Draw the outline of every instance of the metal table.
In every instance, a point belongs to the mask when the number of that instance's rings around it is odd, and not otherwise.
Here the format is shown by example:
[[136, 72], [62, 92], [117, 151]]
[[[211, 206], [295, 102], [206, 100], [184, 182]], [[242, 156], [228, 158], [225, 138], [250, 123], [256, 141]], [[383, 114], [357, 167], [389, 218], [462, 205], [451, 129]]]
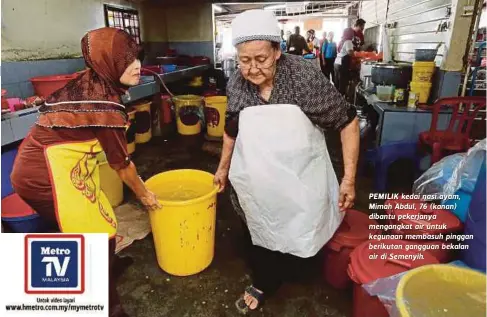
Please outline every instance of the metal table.
[[[392, 103], [383, 102], [377, 99], [375, 95], [360, 89], [358, 91], [366, 100], [369, 105], [373, 107], [378, 116], [378, 122], [376, 130], [376, 146], [379, 147], [390, 143], [407, 142], [414, 143], [418, 141], [419, 134], [430, 129], [432, 117], [432, 112], [429, 110], [425, 110], [417, 108], [410, 108], [403, 106], [397, 106]], [[438, 120], [438, 129], [445, 129], [449, 124], [451, 116], [451, 112], [447, 110], [440, 112]]]

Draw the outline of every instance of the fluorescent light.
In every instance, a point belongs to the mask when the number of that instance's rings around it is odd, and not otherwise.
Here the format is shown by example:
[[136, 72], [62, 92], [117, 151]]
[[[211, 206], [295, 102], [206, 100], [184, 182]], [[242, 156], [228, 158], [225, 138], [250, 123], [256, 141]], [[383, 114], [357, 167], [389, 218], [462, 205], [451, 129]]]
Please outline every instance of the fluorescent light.
[[286, 4], [280, 4], [276, 5], [273, 5], [265, 7], [264, 6], [264, 10], [273, 10], [286, 8]]
[[222, 12], [223, 10], [223, 8], [217, 5], [213, 4], [213, 9], [218, 12]]

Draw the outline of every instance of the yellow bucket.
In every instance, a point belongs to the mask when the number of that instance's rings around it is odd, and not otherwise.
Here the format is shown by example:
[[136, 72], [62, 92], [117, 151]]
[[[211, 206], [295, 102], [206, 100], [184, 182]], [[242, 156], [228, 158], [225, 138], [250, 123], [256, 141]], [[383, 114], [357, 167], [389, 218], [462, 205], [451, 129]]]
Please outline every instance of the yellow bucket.
[[423, 104], [427, 103], [430, 93], [432, 85], [431, 83], [417, 82], [410, 82], [410, 87], [411, 87], [410, 91], [415, 93], [418, 97], [418, 103]]
[[205, 116], [207, 124], [207, 132], [210, 137], [222, 137], [224, 133], [225, 123], [225, 118], [227, 106], [227, 96], [212, 96], [205, 98]]
[[127, 148], [128, 154], [132, 154], [135, 152], [136, 146], [135, 138], [136, 134], [136, 129], [135, 118], [136, 110], [133, 110], [128, 113], [128, 125], [126, 130]]
[[162, 208], [149, 213], [158, 264], [165, 272], [177, 276], [186, 276], [196, 274], [207, 268], [213, 260], [214, 250], [216, 215], [216, 198], [218, 189], [213, 182], [214, 176], [207, 172], [196, 170], [175, 170], [155, 175], [146, 182], [147, 188], [156, 194]]
[[135, 115], [136, 129], [135, 141], [137, 144], [150, 142], [152, 135], [151, 106], [151, 102], [147, 102], [137, 105], [135, 105], [134, 108], [136, 111]]
[[123, 190], [123, 183], [116, 171], [111, 168], [107, 161], [105, 153], [101, 152], [97, 157], [100, 173], [100, 188], [105, 194], [110, 204], [114, 208], [118, 206], [122, 203], [124, 199]]
[[179, 134], [184, 135], [195, 135], [201, 133], [201, 122], [200, 118], [198, 114], [201, 112], [203, 104], [203, 97], [195, 95], [182, 95], [173, 97], [173, 100], [175, 107], [177, 122], [177, 129]]
[[470, 269], [446, 264], [437, 264], [433, 265], [427, 265], [410, 271], [401, 278], [396, 293], [396, 305], [401, 317], [415, 317], [419, 316], [430, 317], [439, 317], [450, 316], [454, 317], [467, 316], [486, 316], [486, 275]]
[[436, 66], [435, 62], [414, 62], [413, 64], [413, 68], [412, 81], [415, 82], [431, 82]]

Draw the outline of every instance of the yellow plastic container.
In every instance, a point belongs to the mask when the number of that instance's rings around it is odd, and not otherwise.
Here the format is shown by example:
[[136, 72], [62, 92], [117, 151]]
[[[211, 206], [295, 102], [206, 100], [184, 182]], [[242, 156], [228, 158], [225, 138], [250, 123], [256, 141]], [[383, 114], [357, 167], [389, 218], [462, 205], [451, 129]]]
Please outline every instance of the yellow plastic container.
[[133, 106], [136, 111], [135, 115], [136, 129], [135, 141], [137, 144], [146, 143], [150, 141], [152, 136], [152, 132], [151, 109], [151, 102], [146, 102]]
[[427, 103], [431, 90], [432, 85], [431, 83], [417, 82], [410, 82], [410, 91], [415, 93], [417, 95], [418, 99], [418, 103], [423, 104]]
[[227, 106], [227, 96], [212, 96], [205, 98], [205, 115], [207, 126], [207, 131], [209, 136], [218, 138], [223, 137], [225, 125], [225, 118]]
[[216, 198], [218, 189], [213, 182], [214, 176], [207, 172], [196, 170], [175, 170], [155, 175], [146, 182], [148, 189], [155, 193], [162, 208], [149, 213], [158, 264], [165, 272], [177, 276], [186, 276], [196, 274], [207, 268], [213, 260], [214, 250], [216, 215]]
[[415, 82], [431, 82], [436, 66], [435, 62], [414, 62], [413, 64], [413, 68], [412, 81]]
[[127, 148], [128, 154], [132, 154], [134, 153], [136, 148], [135, 135], [136, 127], [135, 122], [135, 118], [136, 110], [133, 110], [128, 113], [128, 120], [129, 122], [126, 130]]
[[470, 269], [446, 264], [436, 264], [421, 267], [410, 271], [400, 279], [396, 293], [396, 305], [401, 317], [435, 317], [486, 316], [486, 275]]
[[116, 207], [122, 204], [124, 199], [123, 190], [123, 183], [116, 171], [111, 168], [107, 161], [105, 153], [101, 152], [97, 157], [99, 167], [100, 171], [100, 189], [104, 192], [110, 203], [112, 207]]
[[195, 95], [182, 95], [173, 97], [173, 100], [175, 107], [177, 122], [177, 129], [179, 134], [184, 135], [196, 135], [201, 133], [201, 122], [200, 118], [198, 114], [201, 112], [203, 105], [203, 97]]

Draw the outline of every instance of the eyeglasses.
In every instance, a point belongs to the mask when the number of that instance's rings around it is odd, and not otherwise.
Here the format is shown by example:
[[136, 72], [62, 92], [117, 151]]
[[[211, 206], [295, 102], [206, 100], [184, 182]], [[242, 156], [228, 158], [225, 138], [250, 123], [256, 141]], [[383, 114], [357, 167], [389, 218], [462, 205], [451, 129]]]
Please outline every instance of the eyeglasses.
[[259, 70], [263, 70], [268, 69], [273, 67], [275, 63], [275, 59], [274, 58], [270, 58], [270, 59], [263, 62], [254, 62], [256, 63], [248, 62], [239, 62], [238, 68], [243, 69], [241, 70], [247, 71], [251, 70], [253, 67]]

